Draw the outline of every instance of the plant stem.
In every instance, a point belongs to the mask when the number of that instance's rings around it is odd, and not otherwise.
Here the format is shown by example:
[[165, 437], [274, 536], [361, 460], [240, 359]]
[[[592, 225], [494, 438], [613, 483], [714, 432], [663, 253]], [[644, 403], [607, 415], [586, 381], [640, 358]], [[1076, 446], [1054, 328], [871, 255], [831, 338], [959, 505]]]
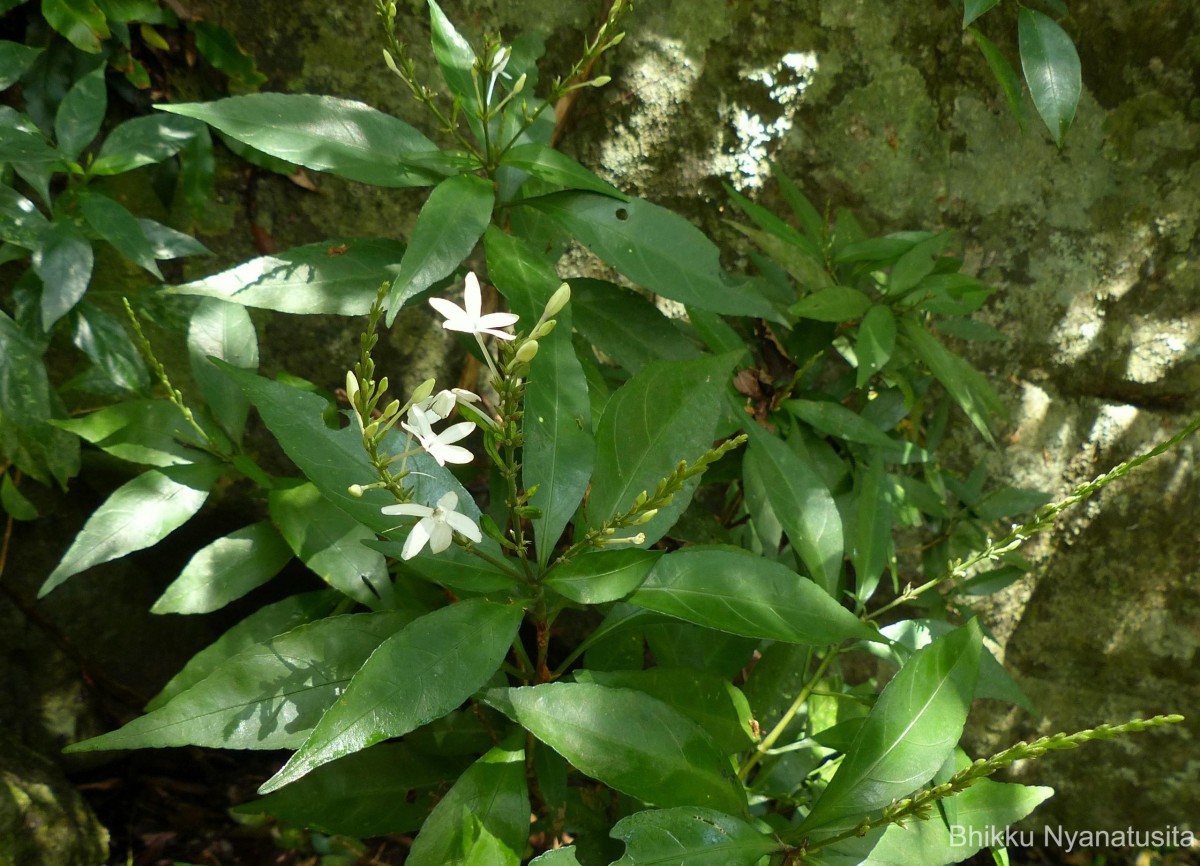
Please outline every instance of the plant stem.
[[834, 646], [822, 660], [813, 674], [784, 714], [768, 735], [756, 746], [754, 751], [737, 773], [738, 778], [744, 782], [753, 768], [775, 744], [783, 734], [800, 709], [809, 698], [828, 668], [840, 651]]

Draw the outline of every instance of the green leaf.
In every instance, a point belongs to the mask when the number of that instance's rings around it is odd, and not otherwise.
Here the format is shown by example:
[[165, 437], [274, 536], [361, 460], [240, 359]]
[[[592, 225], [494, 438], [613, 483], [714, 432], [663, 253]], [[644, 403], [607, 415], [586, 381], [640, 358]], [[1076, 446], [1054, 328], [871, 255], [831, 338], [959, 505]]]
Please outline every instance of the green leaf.
[[318, 768], [303, 779], [265, 797], [234, 807], [231, 811], [237, 815], [271, 815], [291, 825], [313, 829], [323, 833], [361, 838], [398, 833], [412, 833], [419, 828], [443, 790], [456, 780], [465, 768], [461, 761], [450, 761], [423, 754], [408, 743], [385, 743]]
[[884, 689], [859, 730], [840, 767], [796, 832], [817, 839], [834, 835], [854, 826], [860, 819], [909, 794], [930, 779], [952, 753], [961, 736], [978, 675], [982, 636], [977, 621], [973, 620], [915, 653]]
[[474, 77], [472, 70], [476, 63], [476, 55], [468, 42], [460, 34], [435, 1], [428, 0], [431, 26], [432, 49], [443, 76], [453, 95], [459, 97], [470, 114], [476, 114], [479, 109]]
[[1075, 115], [1082, 90], [1081, 67], [1076, 49], [1069, 35], [1052, 19], [1043, 13], [1023, 7], [1018, 14], [1018, 37], [1022, 68], [1036, 108], [1060, 149]]
[[330, 613], [341, 600], [341, 595], [329, 589], [299, 594], [262, 607], [229, 629], [218, 639], [191, 658], [188, 662], [146, 706], [147, 712], [161, 708], [175, 697], [201, 681], [227, 661], [246, 649], [265, 643], [271, 638], [285, 633], [306, 623], [323, 618]]
[[855, 503], [854, 531], [851, 558], [855, 573], [855, 596], [863, 606], [873, 593], [886, 566], [892, 545], [892, 505], [885, 492], [886, 477], [883, 452], [873, 449], [868, 464], [859, 471]]
[[[453, 546], [438, 554], [430, 554], [426, 549], [414, 558], [400, 563], [402, 572], [415, 574], [422, 579], [462, 592], [483, 594], [500, 591], [513, 591], [518, 580], [515, 574], [500, 570], [484, 561]], [[399, 541], [385, 541], [372, 540], [364, 542], [367, 546], [399, 560], [403, 551], [403, 543]]]
[[101, 65], [75, 82], [60, 104], [55, 117], [55, 141], [60, 152], [68, 159], [75, 160], [96, 136], [103, 122], [107, 107], [107, 89], [105, 83], [105, 66]]
[[327, 313], [351, 316], [365, 315], [374, 301], [381, 283], [392, 280], [398, 272], [404, 246], [398, 242], [385, 239], [341, 239], [328, 242], [303, 246], [278, 254], [256, 258], [223, 272], [184, 284], [166, 288], [165, 293], [212, 297], [249, 307], [301, 314]]
[[855, 344], [855, 352], [857, 360], [856, 387], [863, 390], [872, 376], [881, 370], [890, 359], [894, 349], [896, 334], [896, 324], [894, 315], [889, 307], [882, 305], [877, 305], [870, 308], [860, 323]]
[[197, 449], [204, 444], [174, 405], [166, 400], [143, 400], [124, 401], [78, 417], [53, 420], [54, 426], [78, 436], [114, 456], [130, 462], [160, 467], [203, 462], [208, 455]]
[[138, 223], [144, 235], [153, 249], [153, 255], [158, 260], [168, 260], [197, 255], [211, 255], [212, 251], [191, 236], [150, 219], [138, 218]]
[[281, 770], [259, 789], [263, 795], [298, 779], [316, 767], [389, 738], [400, 736], [447, 714], [487, 682], [498, 667], [513, 641], [524, 612], [519, 607], [476, 599], [459, 602], [418, 618], [378, 648], [305, 742]]
[[35, 520], [39, 516], [36, 507], [20, 492], [12, 481], [10, 473], [5, 472], [0, 483], [0, 505], [6, 514], [16, 520], [23, 521]]
[[102, 239], [108, 242], [123, 255], [161, 280], [162, 275], [154, 255], [154, 248], [144, 234], [136, 218], [123, 206], [104, 195], [88, 192], [80, 196], [81, 213], [88, 224]]
[[919, 242], [899, 258], [894, 265], [888, 277], [887, 293], [890, 298], [902, 297], [917, 288], [921, 281], [933, 273], [942, 252], [953, 239], [953, 233], [943, 232]]
[[963, 28], [966, 28], [974, 21], [993, 7], [999, 3], [999, 0], [964, 0]]
[[143, 393], [150, 385], [149, 373], [139, 351], [126, 330], [122, 322], [85, 298], [75, 309], [73, 317], [72, 341], [111, 381], [124, 390]]
[[576, 856], [576, 847], [572, 845], [566, 847], [547, 851], [529, 862], [529, 866], [581, 866]]
[[721, 268], [718, 248], [702, 232], [678, 214], [635, 197], [626, 202], [614, 201], [611, 197], [585, 192], [562, 192], [520, 202], [544, 213], [626, 277], [655, 293], [699, 308], [725, 314], [779, 319], [778, 314], [745, 280], [732, 277]]
[[590, 343], [631, 373], [636, 373], [649, 362], [656, 360], [682, 360], [696, 358], [702, 354], [699, 348], [647, 298], [628, 289], [598, 280], [586, 279], [571, 279], [573, 325]]
[[92, 514], [63, 557], [41, 587], [38, 597], [43, 597], [70, 577], [94, 566], [154, 545], [192, 517], [206, 501], [209, 492], [221, 473], [221, 466], [198, 464], [166, 467], [145, 472], [120, 487]]
[[466, 771], [434, 809], [414, 841], [405, 861], [406, 866], [517, 866], [528, 843], [530, 807], [525, 771], [524, 751], [496, 747], [482, 757]]
[[780, 843], [744, 821], [715, 810], [695, 807], [683, 807], [639, 812], [621, 819], [612, 829], [611, 836], [626, 842], [625, 855], [612, 866], [684, 866], [754, 866], [764, 857], [781, 849]]
[[517, 721], [579, 770], [632, 797], [665, 806], [698, 805], [739, 813], [746, 807], [745, 792], [718, 746], [699, 726], [668, 705], [639, 691], [587, 684], [564, 682], [507, 690]]
[[325, 499], [314, 484], [306, 483], [291, 488], [271, 490], [269, 501], [271, 517], [294, 554], [326, 582], [346, 595], [369, 607], [378, 607], [379, 598], [366, 583], [378, 588], [390, 582], [384, 557], [377, 551], [367, 548], [362, 542], [375, 539], [375, 533]]
[[50, 224], [34, 203], [8, 186], [0, 184], [0, 240], [10, 242], [31, 250], [37, 246], [39, 237]]
[[[704, 357], [685, 361], [659, 361], [648, 364], [610, 397], [596, 432], [596, 461], [587, 513], [590, 527], [597, 527], [612, 516], [628, 511], [641, 491], [653, 492], [658, 482], [673, 471], [680, 460], [694, 461], [711, 447], [728, 380], [736, 355]], [[637, 529], [644, 532], [649, 545], [664, 535], [688, 504], [700, 479], [692, 479], [658, 515]]]
[[838, 403], [827, 400], [787, 400], [782, 405], [788, 412], [811, 426], [819, 433], [849, 442], [864, 444], [884, 449], [889, 459], [895, 462], [927, 462], [932, 456], [923, 449], [908, 442], [891, 437], [857, 413]]
[[689, 547], [664, 555], [638, 590], [628, 599], [629, 603], [720, 631], [750, 637], [816, 645], [836, 644], [848, 639], [880, 640], [877, 634], [810, 580], [805, 579], [786, 566], [735, 548]]
[[71, 752], [192, 745], [239, 749], [272, 749], [298, 747], [373, 652], [411, 620], [410, 612], [388, 611], [379, 613], [336, 616], [309, 623], [245, 649], [219, 665], [203, 679], [148, 714], [134, 720], [118, 730], [68, 747]]
[[387, 321], [390, 326], [399, 310], [406, 302], [438, 281], [450, 275], [470, 254], [490, 223], [495, 200], [493, 187], [490, 182], [475, 175], [463, 174], [443, 180], [430, 194], [417, 217], [407, 249], [389, 295]]
[[104, 176], [120, 174], [141, 167], [157, 163], [172, 157], [190, 143], [203, 128], [192, 119], [162, 115], [152, 115], [127, 120], [116, 127], [106, 136], [95, 161], [90, 167], [90, 174]]
[[238, 530], [207, 545], [194, 554], [178, 577], [167, 588], [151, 608], [151, 612], [158, 614], [176, 613], [181, 614], [205, 613], [217, 610], [270, 580], [292, 559], [292, 551], [280, 534], [269, 522], [262, 521]]
[[582, 604], [600, 604], [617, 600], [629, 594], [643, 582], [661, 556], [661, 552], [636, 549], [617, 549], [588, 553], [556, 566], [545, 575], [544, 584], [567, 598]]
[[501, 164], [514, 167], [551, 184], [574, 190], [594, 192], [624, 202], [632, 200], [628, 196], [562, 152], [537, 142], [532, 142], [509, 149], [501, 159]]
[[41, 12], [47, 23], [82, 51], [94, 54], [100, 52], [102, 40], [107, 40], [111, 36], [104, 14], [92, 0], [41, 0]]
[[995, 442], [990, 426], [993, 420], [1004, 415], [1004, 407], [999, 397], [985, 377], [966, 361], [946, 348], [916, 321], [904, 317], [900, 322], [901, 333], [907, 340], [915, 353], [926, 365], [989, 443]]
[[771, 162], [772, 174], [779, 185], [780, 190], [804, 231], [805, 235], [815, 244], [824, 249], [827, 242], [827, 227], [824, 219], [816, 208], [783, 171], [777, 163]]
[[21, 43], [4, 40], [0, 40], [0, 91], [7, 89], [18, 81], [37, 59], [44, 49], [25, 45]]
[[266, 82], [268, 78], [258, 70], [253, 56], [246, 52], [226, 29], [206, 21], [197, 19], [189, 22], [188, 26], [195, 36], [196, 49], [213, 67], [224, 73], [242, 89], [253, 89]]
[[[127, 22], [154, 19], [161, 15], [162, 10], [156, 0], [96, 0], [109, 21]], [[149, 23], [157, 23], [151, 20]]]
[[818, 321], [838, 323], [862, 318], [873, 305], [869, 296], [859, 290], [842, 286], [831, 286], [816, 291], [808, 295], [789, 308], [789, 312], [798, 317]]
[[756, 471], [763, 484], [774, 513], [782, 524], [792, 546], [818, 586], [834, 598], [840, 598], [840, 581], [844, 552], [843, 525], [831, 492], [811, 465], [800, 457], [780, 439], [751, 425], [751, 436], [745, 460], [756, 464]]
[[1020, 128], [1024, 131], [1026, 120], [1026, 108], [1020, 83], [1014, 68], [997, 46], [976, 28], [972, 27], [968, 30], [978, 46], [1000, 87], [1010, 111], [1017, 120]]
[[257, 335], [249, 315], [243, 306], [212, 298], [205, 298], [196, 307], [188, 324], [187, 343], [191, 371], [205, 401], [223, 430], [236, 442], [240, 442], [248, 414], [249, 402], [238, 385], [209, 361], [210, 355], [242, 369], [256, 370], [259, 362]]
[[646, 693], [674, 708], [704, 729], [724, 753], [733, 754], [751, 747], [756, 740], [751, 730], [751, 712], [745, 696], [721, 675], [713, 670], [660, 666], [645, 670], [595, 671], [585, 670], [575, 671], [576, 682], [593, 683], [611, 688], [628, 688]]
[[47, 332], [83, 298], [91, 279], [94, 260], [92, 245], [73, 223], [65, 221], [55, 221], [43, 232], [33, 253], [32, 266], [43, 282], [41, 305], [42, 326]]
[[61, 162], [64, 158], [62, 154], [44, 142], [40, 135], [4, 125], [0, 127], [0, 162], [31, 164], [31, 165]]
[[348, 179], [385, 187], [427, 186], [432, 179], [428, 170], [414, 170], [401, 164], [406, 158], [438, 151], [434, 144], [411, 125], [359, 102], [327, 96], [296, 94], [265, 93], [236, 96], [208, 103], [157, 105], [160, 110], [202, 120], [220, 131], [267, 154], [319, 171], [326, 171]]

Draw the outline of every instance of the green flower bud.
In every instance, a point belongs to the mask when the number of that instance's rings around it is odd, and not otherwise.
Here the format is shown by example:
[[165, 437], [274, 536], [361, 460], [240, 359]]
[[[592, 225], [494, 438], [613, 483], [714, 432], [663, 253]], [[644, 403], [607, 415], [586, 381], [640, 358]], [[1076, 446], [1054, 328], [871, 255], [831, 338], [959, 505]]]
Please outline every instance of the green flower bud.
[[514, 361], [519, 364], [528, 364], [536, 357], [539, 347], [537, 340], [531, 339], [522, 344], [515, 354]]
[[569, 301], [571, 296], [570, 286], [565, 281], [554, 293], [548, 301], [542, 316], [543, 319], [550, 319], [563, 309]]
[[413, 392], [410, 398], [410, 403], [419, 403], [430, 397], [436, 384], [435, 379], [431, 378], [421, 383]]

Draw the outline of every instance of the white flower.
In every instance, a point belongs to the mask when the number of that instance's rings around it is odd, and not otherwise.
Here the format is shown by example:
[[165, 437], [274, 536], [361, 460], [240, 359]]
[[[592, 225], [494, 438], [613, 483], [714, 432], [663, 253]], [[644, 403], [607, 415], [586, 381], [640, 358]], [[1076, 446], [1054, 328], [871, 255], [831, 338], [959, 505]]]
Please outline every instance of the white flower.
[[479, 396], [464, 389], [455, 388], [447, 390], [443, 390], [413, 404], [428, 414], [431, 414], [442, 420], [447, 418], [456, 405], [470, 405], [480, 401]]
[[514, 335], [498, 330], [516, 323], [519, 317], [511, 313], [496, 313], [482, 314], [482, 303], [480, 285], [474, 273], [468, 273], [465, 282], [464, 299], [465, 309], [448, 300], [439, 298], [430, 298], [429, 302], [446, 320], [443, 324], [444, 329], [469, 333], [476, 335], [487, 334], [506, 340], [514, 339]]
[[447, 463], [463, 464], [470, 463], [475, 456], [466, 448], [451, 444], [464, 438], [471, 433], [475, 426], [473, 422], [463, 422], [452, 425], [437, 434], [433, 432], [428, 414], [415, 404], [408, 410], [408, 422], [400, 424], [404, 430], [417, 437], [422, 448], [442, 467]]
[[437, 554], [446, 550], [452, 541], [454, 531], [477, 543], [483, 539], [480, 530], [471, 519], [455, 510], [458, 500], [455, 492], [447, 492], [438, 501], [435, 507], [409, 503], [382, 507], [383, 514], [419, 517], [419, 521], [411, 530], [402, 550], [401, 558], [406, 561], [416, 556], [427, 543], [431, 553]]

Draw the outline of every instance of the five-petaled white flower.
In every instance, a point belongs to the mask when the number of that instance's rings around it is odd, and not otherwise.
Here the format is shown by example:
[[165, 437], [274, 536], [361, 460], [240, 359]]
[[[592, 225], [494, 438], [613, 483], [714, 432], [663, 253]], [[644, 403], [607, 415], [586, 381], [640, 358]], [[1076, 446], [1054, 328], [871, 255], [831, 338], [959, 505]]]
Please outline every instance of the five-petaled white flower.
[[496, 313], [482, 314], [482, 302], [480, 286], [477, 278], [474, 273], [468, 273], [465, 280], [464, 299], [465, 309], [448, 300], [439, 298], [430, 298], [429, 302], [446, 320], [443, 324], [444, 329], [474, 334], [477, 338], [483, 334], [489, 334], [499, 339], [510, 340], [514, 339], [514, 335], [497, 329], [509, 326], [517, 322], [519, 317], [511, 313]]
[[410, 532], [401, 554], [403, 561], [415, 557], [427, 543], [431, 553], [438, 554], [450, 547], [454, 531], [477, 543], [482, 540], [481, 531], [471, 519], [455, 510], [458, 502], [455, 492], [448, 492], [441, 497], [433, 508], [411, 502], [382, 507], [383, 514], [419, 517], [420, 519]]
[[470, 463], [475, 456], [466, 448], [452, 444], [464, 438], [471, 433], [475, 426], [473, 422], [463, 422], [454, 424], [435, 434], [432, 429], [429, 414], [415, 404], [408, 410], [408, 423], [402, 422], [401, 427], [418, 439], [422, 448], [442, 467], [447, 463], [462, 464]]
[[414, 404], [427, 414], [431, 414], [442, 420], [446, 419], [457, 405], [469, 405], [479, 402], [479, 396], [465, 389], [455, 388], [444, 390]]

